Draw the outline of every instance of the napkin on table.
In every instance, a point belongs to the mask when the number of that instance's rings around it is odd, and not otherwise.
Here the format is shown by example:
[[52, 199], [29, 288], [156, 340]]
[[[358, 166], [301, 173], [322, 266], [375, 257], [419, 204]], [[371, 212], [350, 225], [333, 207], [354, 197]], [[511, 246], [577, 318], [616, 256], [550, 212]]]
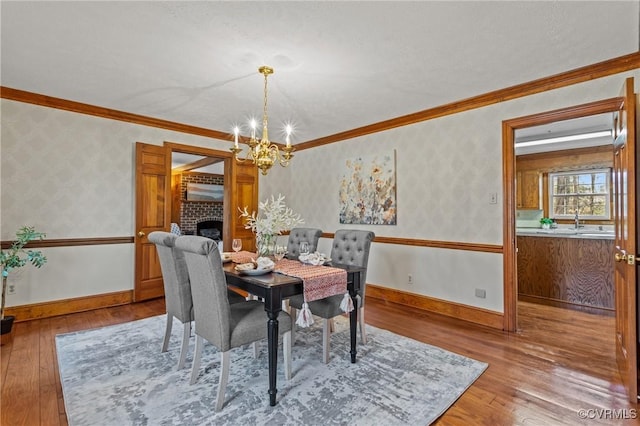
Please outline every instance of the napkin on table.
[[256, 260], [257, 266], [256, 270], [257, 269], [268, 269], [272, 268], [276, 265], [275, 264], [270, 258], [266, 257], [260, 257]]
[[313, 265], [323, 265], [327, 259], [326, 255], [318, 252], [316, 250], [316, 252], [308, 254], [309, 255], [301, 255], [300, 254], [299, 259], [301, 262]]

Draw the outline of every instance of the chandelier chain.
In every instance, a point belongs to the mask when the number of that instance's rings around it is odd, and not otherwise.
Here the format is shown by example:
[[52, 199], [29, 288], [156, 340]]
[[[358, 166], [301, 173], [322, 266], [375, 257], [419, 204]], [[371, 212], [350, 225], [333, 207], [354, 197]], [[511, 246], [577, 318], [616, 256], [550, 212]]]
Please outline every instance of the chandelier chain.
[[[264, 74], [264, 93], [263, 114], [263, 131], [266, 132], [268, 127], [268, 114], [267, 103], [268, 93], [267, 86], [268, 74], [266, 71]], [[267, 139], [268, 141], [268, 135], [264, 134], [263, 139]]]

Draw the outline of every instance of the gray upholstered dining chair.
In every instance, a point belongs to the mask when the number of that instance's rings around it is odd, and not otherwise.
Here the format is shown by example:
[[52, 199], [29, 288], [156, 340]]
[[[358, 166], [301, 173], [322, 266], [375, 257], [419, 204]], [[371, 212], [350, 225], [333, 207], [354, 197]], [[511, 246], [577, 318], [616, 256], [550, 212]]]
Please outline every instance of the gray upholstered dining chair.
[[[161, 352], [166, 352], [168, 348], [174, 317], [183, 323], [183, 336], [177, 369], [184, 367], [189, 344], [191, 322], [193, 321], [193, 308], [190, 284], [187, 268], [183, 254], [180, 250], [175, 248], [175, 242], [178, 236], [172, 233], [161, 231], [154, 231], [149, 234], [148, 239], [151, 243], [155, 244], [162, 271], [166, 310], [166, 325]], [[244, 298], [229, 289], [228, 298], [230, 303], [244, 302]]]
[[[221, 353], [220, 375], [215, 408], [218, 412], [223, 406], [226, 386], [228, 381], [231, 349], [267, 338], [267, 316], [262, 302], [252, 300], [230, 305], [226, 296], [227, 286], [220, 255], [213, 240], [198, 236], [181, 236], [176, 241], [176, 247], [183, 251], [190, 279], [194, 310], [196, 342], [191, 377], [191, 384], [196, 382], [200, 365], [202, 351], [205, 339], [214, 345]], [[291, 332], [292, 322], [290, 316], [283, 312], [279, 317], [279, 331], [283, 336], [283, 348], [285, 375], [288, 381], [291, 377]]]
[[[376, 235], [372, 231], [341, 229], [335, 232], [332, 245], [331, 256], [332, 263], [360, 266], [366, 268], [360, 275], [360, 291], [357, 298], [358, 319], [362, 343], [366, 345], [366, 336], [364, 318], [364, 307], [366, 284], [366, 273], [371, 243]], [[344, 313], [340, 307], [344, 295], [335, 295], [330, 297], [308, 303], [312, 314], [323, 318], [323, 363], [329, 363], [329, 357], [331, 319]], [[297, 310], [301, 309], [304, 302], [303, 295], [296, 295], [289, 299], [291, 318], [296, 318]], [[292, 333], [292, 341], [294, 339], [295, 333]]]
[[316, 252], [318, 241], [322, 234], [322, 230], [313, 228], [294, 228], [290, 230], [287, 245], [287, 258], [297, 260], [300, 254], [300, 242], [308, 242], [310, 252]]

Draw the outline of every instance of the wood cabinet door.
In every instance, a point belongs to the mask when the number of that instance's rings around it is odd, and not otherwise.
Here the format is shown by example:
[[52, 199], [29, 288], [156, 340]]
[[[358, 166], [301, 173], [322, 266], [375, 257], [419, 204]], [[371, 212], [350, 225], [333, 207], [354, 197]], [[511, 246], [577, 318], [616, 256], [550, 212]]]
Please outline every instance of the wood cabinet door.
[[637, 402], [638, 390], [637, 380], [638, 376], [637, 353], [638, 338], [637, 331], [637, 291], [636, 287], [637, 273], [635, 258], [637, 254], [636, 203], [636, 166], [637, 162], [636, 145], [636, 103], [633, 78], [628, 78], [623, 86], [619, 111], [615, 113], [614, 124], [614, 162], [613, 175], [615, 242], [614, 252], [610, 255], [615, 256], [614, 282], [615, 286], [616, 330], [616, 357], [621, 378], [624, 384], [631, 402]]
[[521, 209], [540, 209], [540, 195], [539, 186], [540, 178], [538, 170], [523, 170], [517, 172], [516, 176], [517, 188], [516, 193], [517, 207]]

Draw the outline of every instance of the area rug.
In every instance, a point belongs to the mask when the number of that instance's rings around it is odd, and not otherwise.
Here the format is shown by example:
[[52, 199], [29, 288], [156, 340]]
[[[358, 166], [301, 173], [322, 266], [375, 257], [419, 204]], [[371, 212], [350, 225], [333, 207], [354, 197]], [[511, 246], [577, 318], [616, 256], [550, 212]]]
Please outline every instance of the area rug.
[[168, 352], [160, 353], [165, 320], [164, 315], [132, 322], [56, 336], [56, 346], [68, 425], [424, 425], [428, 425], [440, 417], [482, 373], [489, 365], [368, 325], [368, 343], [358, 345], [358, 363], [350, 364], [348, 322], [340, 321], [331, 339], [331, 362], [327, 365], [322, 363], [322, 338], [318, 320], [312, 328], [298, 330], [292, 352], [292, 380], [287, 382], [284, 377], [281, 344], [279, 348], [277, 406], [269, 407], [267, 352], [266, 342], [261, 342], [259, 358], [255, 359], [251, 348], [232, 349], [230, 375], [223, 409], [218, 414], [214, 411], [219, 369], [219, 353], [210, 343], [204, 347], [200, 375], [196, 384], [189, 385], [191, 362], [194, 343], [193, 337], [185, 369], [176, 371], [182, 327], [176, 320]]

